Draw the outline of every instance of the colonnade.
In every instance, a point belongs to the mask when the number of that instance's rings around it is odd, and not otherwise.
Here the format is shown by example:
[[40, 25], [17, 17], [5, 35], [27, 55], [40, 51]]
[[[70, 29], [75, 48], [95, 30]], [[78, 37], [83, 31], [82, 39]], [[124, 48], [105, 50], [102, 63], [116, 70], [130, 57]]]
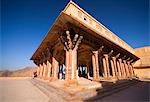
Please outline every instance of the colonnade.
[[[99, 50], [95, 51], [92, 51], [92, 55], [91, 56], [92, 60], [93, 76], [93, 80], [100, 80], [100, 66], [102, 66], [102, 77], [105, 79], [110, 79], [114, 78], [118, 79], [125, 78], [129, 78], [134, 76], [134, 72], [132, 64], [132, 61], [124, 58], [121, 58], [119, 54], [115, 56], [111, 53], [114, 51], [108, 52], [110, 53], [105, 53], [101, 55], [99, 52]], [[77, 80], [77, 66], [78, 68], [77, 61], [77, 52], [79, 44], [80, 44], [83, 37], [78, 35], [79, 34], [75, 34], [73, 40], [71, 40], [70, 33], [71, 32], [67, 31], [66, 32], [67, 38], [66, 36], [67, 41], [64, 40], [63, 37], [60, 37], [61, 42], [65, 47], [64, 46], [65, 54], [65, 65], [66, 69], [65, 74], [65, 80], [69, 81], [76, 80]], [[37, 76], [40, 78], [51, 80], [57, 80], [58, 78], [58, 71], [59, 63], [58, 61], [52, 53], [51, 60], [47, 60], [43, 62], [40, 62], [37, 67]], [[102, 50], [102, 48], [105, 46], [101, 47], [101, 52]], [[89, 69], [86, 70], [90, 71]], [[87, 65], [88, 67], [90, 66], [88, 65]], [[87, 73], [89, 73], [88, 71]]]
[[[109, 56], [109, 54], [103, 54], [102, 57], [98, 57], [98, 51], [94, 51], [92, 56], [93, 68], [93, 79], [95, 80], [99, 80], [100, 75], [99, 72], [99, 63], [97, 62], [102, 61], [103, 65], [103, 75], [102, 77], [106, 79], [110, 79], [115, 78], [119, 79], [124, 78], [130, 78], [134, 76], [134, 71], [131, 61], [126, 60], [118, 57], [116, 56]], [[102, 60], [98, 59], [101, 58], [102, 58]]]
[[[134, 76], [134, 72], [133, 67], [131, 61], [124, 60], [120, 58], [113, 57], [109, 57], [108, 54], [104, 54], [101, 61], [102, 61], [103, 67], [103, 76], [101, 76], [105, 79], [110, 79], [114, 78], [118, 79], [125, 78], [129, 78]], [[47, 59], [46, 63], [44, 62], [40, 64], [37, 67], [37, 75], [39, 78], [53, 80], [57, 80], [58, 78], [58, 72], [59, 62], [53, 57], [52, 56], [52, 60], [51, 64]], [[96, 80], [100, 80], [100, 76], [101, 78], [99, 71], [100, 70], [99, 66], [99, 62], [98, 51], [94, 51], [94, 52], [92, 56], [93, 75], [93, 79]], [[67, 67], [69, 63], [74, 63], [68, 58], [65, 59], [69, 62], [66, 62], [66, 72], [65, 79], [68, 80], [77, 79], [77, 75], [78, 76], [76, 72], [77, 68], [77, 64], [72, 64], [75, 66]], [[68, 57], [68, 54], [66, 54], [66, 57]], [[75, 60], [74, 58], [73, 60]], [[73, 55], [73, 52], [72, 53]]]
[[52, 63], [51, 63], [47, 60], [46, 64], [44, 61], [41, 65], [40, 63], [38, 67], [37, 65], [37, 76], [42, 79], [46, 79], [57, 80], [58, 78], [58, 65], [59, 67], [58, 62], [53, 56], [52, 61]]

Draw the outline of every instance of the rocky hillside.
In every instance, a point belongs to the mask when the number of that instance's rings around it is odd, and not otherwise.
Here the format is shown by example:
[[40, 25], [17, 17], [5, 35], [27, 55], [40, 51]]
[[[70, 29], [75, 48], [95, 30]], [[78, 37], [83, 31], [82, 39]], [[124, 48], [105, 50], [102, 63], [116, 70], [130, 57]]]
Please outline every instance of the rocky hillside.
[[37, 68], [31, 67], [28, 67], [14, 71], [4, 70], [5, 71], [0, 71], [0, 77], [31, 77], [34, 71], [35, 73], [36, 69]]

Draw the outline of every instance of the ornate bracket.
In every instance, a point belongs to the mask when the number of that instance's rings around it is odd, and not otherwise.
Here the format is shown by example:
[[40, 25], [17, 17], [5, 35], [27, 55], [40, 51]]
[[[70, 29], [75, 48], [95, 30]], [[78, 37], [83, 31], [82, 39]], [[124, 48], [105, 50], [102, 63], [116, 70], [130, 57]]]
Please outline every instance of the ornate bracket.
[[79, 43], [80, 45], [82, 38], [83, 40], [83, 36], [79, 36], [78, 34], [75, 34], [74, 38], [72, 39], [71, 40], [70, 31], [66, 31], [66, 37], [61, 35], [60, 38], [61, 41], [65, 47], [66, 50], [74, 49], [74, 48], [78, 49]]

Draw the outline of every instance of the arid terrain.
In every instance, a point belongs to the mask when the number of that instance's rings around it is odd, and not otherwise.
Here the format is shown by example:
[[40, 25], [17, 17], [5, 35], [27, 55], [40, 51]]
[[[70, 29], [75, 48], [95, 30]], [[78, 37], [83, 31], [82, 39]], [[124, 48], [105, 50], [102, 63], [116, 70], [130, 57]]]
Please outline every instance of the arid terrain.
[[32, 67], [25, 67], [25, 68], [13, 71], [8, 70], [4, 70], [0, 71], [0, 77], [31, 77], [34, 71], [36, 71], [36, 68]]

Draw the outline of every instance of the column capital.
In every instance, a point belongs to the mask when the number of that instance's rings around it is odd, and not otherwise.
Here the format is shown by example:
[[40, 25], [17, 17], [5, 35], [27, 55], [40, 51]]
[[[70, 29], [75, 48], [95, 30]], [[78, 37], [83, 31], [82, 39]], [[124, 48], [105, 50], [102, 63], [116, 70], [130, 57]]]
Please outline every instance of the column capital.
[[98, 51], [92, 51], [93, 54], [98, 54]]
[[130, 64], [129, 60], [128, 62], [127, 60], [127, 64]]
[[134, 62], [133, 61], [133, 60], [134, 59], [130, 60], [130, 63]]
[[126, 60], [123, 60], [124, 63], [126, 63]]
[[124, 61], [126, 59], [126, 55], [125, 54], [122, 58]]
[[118, 54], [114, 57], [119, 58], [120, 54], [119, 52]]
[[116, 60], [116, 57], [112, 57], [112, 60]]
[[101, 51], [104, 47], [103, 45], [97, 50]]
[[110, 57], [112, 55], [114, 51], [112, 49], [108, 54]]
[[105, 54], [102, 56], [107, 57], [108, 57], [108, 54]]
[[118, 59], [120, 63], [121, 61], [122, 63], [122, 59]]

